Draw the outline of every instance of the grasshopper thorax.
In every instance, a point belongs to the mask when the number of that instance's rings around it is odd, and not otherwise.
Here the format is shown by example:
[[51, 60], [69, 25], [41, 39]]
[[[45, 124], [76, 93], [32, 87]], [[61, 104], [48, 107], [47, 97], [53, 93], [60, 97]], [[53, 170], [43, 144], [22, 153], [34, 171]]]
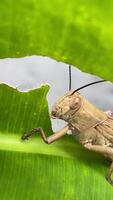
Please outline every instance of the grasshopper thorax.
[[73, 94], [72, 95], [73, 91], [70, 91], [68, 92], [63, 96], [59, 98], [57, 102], [53, 105], [51, 115], [51, 117], [61, 119], [67, 121], [68, 121], [68, 119], [70, 118], [70, 114], [71, 116], [73, 112], [74, 114], [81, 106], [81, 95], [77, 92], [76, 92]]

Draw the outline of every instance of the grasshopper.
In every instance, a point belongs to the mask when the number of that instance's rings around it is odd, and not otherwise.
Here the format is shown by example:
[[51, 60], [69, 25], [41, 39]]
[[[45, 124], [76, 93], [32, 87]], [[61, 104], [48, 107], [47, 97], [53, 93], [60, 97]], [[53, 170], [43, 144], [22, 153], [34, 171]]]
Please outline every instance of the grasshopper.
[[[30, 136], [39, 133], [45, 143], [50, 144], [65, 135], [70, 130], [75, 137], [77, 141], [81, 144], [87, 149], [91, 151], [94, 151], [101, 154], [110, 159], [111, 163], [111, 164], [106, 177], [107, 181], [112, 185], [113, 185], [112, 173], [113, 169], [113, 116], [112, 112], [104, 112], [93, 105], [81, 95], [78, 91], [90, 85], [106, 81], [104, 80], [100, 80], [102, 81], [97, 81], [86, 85], [79, 88], [73, 91], [70, 90], [63, 96], [59, 98], [52, 108], [51, 115], [51, 117], [56, 119], [57, 118], [63, 120], [67, 122], [67, 125], [59, 131], [48, 137], [47, 138], [42, 128], [38, 127], [27, 133], [22, 136], [22, 140], [28, 139]], [[69, 89], [71, 89], [71, 81], [70, 84]]]

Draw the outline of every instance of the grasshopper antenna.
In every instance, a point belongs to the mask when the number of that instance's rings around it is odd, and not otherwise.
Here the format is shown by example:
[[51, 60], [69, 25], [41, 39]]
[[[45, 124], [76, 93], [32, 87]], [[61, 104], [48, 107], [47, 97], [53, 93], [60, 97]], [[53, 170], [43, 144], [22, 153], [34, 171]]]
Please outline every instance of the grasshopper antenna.
[[71, 89], [71, 65], [69, 65], [69, 92]]
[[85, 85], [73, 91], [71, 95], [72, 95], [76, 92], [82, 89], [91, 85], [103, 82], [107, 81], [105, 80], [99, 80], [101, 81], [96, 81]]

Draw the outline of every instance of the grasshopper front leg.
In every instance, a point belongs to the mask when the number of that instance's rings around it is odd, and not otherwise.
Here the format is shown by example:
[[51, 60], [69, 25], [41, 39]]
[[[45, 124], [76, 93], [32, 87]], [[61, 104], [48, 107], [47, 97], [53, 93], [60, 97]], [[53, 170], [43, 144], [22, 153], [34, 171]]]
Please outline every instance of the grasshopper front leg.
[[[96, 145], [92, 145], [91, 143], [88, 143], [84, 144], [84, 147], [90, 150], [103, 154], [108, 156], [109, 158], [109, 156], [113, 157], [113, 148], [106, 146]], [[112, 173], [113, 171], [113, 162], [112, 162], [108, 171], [106, 178], [108, 182], [112, 185], [113, 185]]]
[[42, 128], [38, 127], [40, 128], [35, 128], [31, 131], [21, 137], [22, 140], [26, 140], [27, 139], [31, 136], [37, 133], [39, 133], [40, 134], [42, 138], [45, 143], [49, 144], [57, 140], [67, 133], [68, 129], [69, 129], [68, 126], [66, 126], [59, 131], [48, 137], [47, 138]]

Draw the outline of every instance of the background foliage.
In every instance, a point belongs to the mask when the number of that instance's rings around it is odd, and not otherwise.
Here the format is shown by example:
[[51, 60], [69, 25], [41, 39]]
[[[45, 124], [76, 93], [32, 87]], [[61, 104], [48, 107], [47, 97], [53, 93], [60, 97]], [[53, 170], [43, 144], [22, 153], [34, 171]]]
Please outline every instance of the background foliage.
[[112, 24], [113, 18], [113, 14], [112, 10], [113, 6], [113, 1], [111, 0], [106, 1], [106, 0], [101, 1], [97, 0], [93, 1], [87, 0], [73, 0], [69, 1], [63, 0], [62, 1], [58, 0], [48, 1], [50, 0], [21, 0], [17, 1], [13, 0], [5, 0], [0, 2], [0, 6], [1, 10], [0, 15], [0, 58], [11, 57], [19, 57], [29, 55], [43, 55], [51, 57], [58, 60], [73, 64], [78, 67], [84, 71], [92, 73], [100, 76], [104, 78], [109, 80], [113, 80], [111, 70], [112, 72], [113, 54], [113, 29]]

